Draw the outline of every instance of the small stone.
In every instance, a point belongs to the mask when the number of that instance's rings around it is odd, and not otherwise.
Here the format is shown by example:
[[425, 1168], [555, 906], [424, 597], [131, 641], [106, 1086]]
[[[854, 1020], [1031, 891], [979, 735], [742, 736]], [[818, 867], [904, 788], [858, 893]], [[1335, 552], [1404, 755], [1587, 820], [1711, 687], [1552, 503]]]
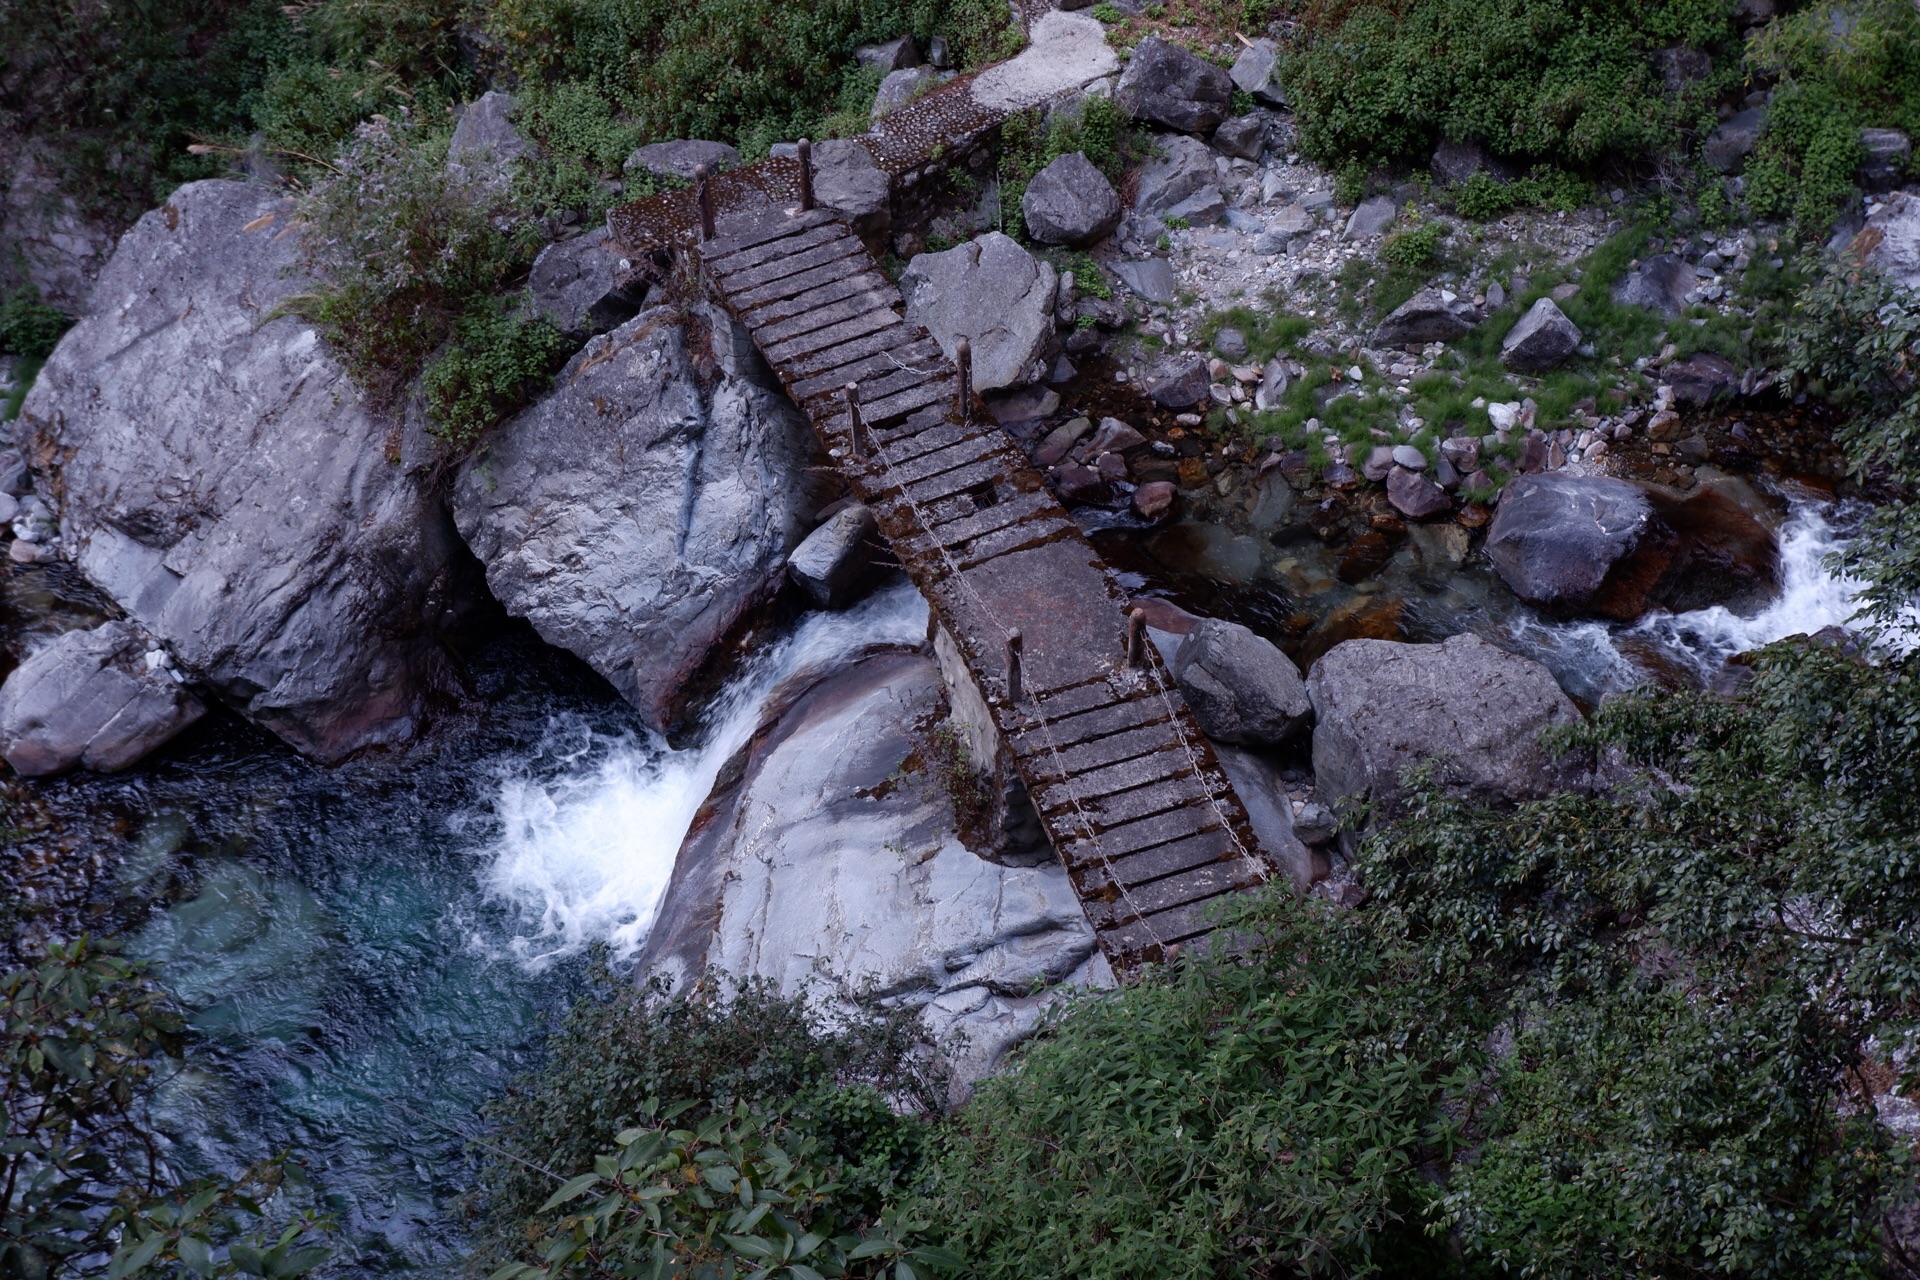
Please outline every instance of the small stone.
[[857, 503], [845, 507], [810, 533], [790, 555], [786, 565], [789, 577], [818, 609], [840, 609], [851, 603], [870, 576], [874, 559], [871, 544], [878, 528], [872, 509]]
[[1152, 481], [1141, 485], [1132, 494], [1132, 504], [1136, 513], [1144, 519], [1159, 520], [1171, 511], [1177, 491], [1175, 485], [1166, 481]]
[[1391, 450], [1392, 461], [1397, 465], [1417, 472], [1425, 469], [1428, 464], [1428, 459], [1419, 449], [1411, 445], [1398, 445]]
[[689, 139], [660, 142], [640, 147], [629, 155], [623, 167], [629, 173], [639, 171], [657, 176], [692, 181], [699, 166], [705, 163], [716, 171], [735, 167], [740, 161], [739, 153], [730, 145], [721, 142]]
[[1389, 501], [1400, 513], [1410, 519], [1423, 519], [1450, 509], [1451, 501], [1442, 487], [1418, 472], [1396, 466], [1388, 476], [1386, 488]]
[[1343, 233], [1345, 240], [1365, 239], [1382, 235], [1392, 224], [1397, 214], [1397, 209], [1391, 197], [1379, 196], [1362, 202], [1350, 216]]
[[1092, 427], [1091, 419], [1084, 416], [1079, 416], [1052, 430], [1042, 442], [1034, 456], [1035, 463], [1042, 467], [1054, 466], [1069, 453], [1073, 447]]
[[1369, 480], [1376, 481], [1384, 480], [1395, 464], [1395, 451], [1393, 447], [1382, 445], [1371, 448], [1361, 469], [1363, 477]]
[[1243, 360], [1248, 352], [1248, 342], [1244, 333], [1236, 327], [1223, 327], [1216, 333], [1213, 345], [1216, 352], [1226, 360], [1233, 361]]
[[1149, 368], [1147, 376], [1148, 394], [1153, 401], [1165, 408], [1188, 409], [1206, 402], [1210, 397], [1210, 376], [1206, 361], [1197, 355], [1189, 353], [1163, 356]]
[[1540, 298], [1529, 310], [1502, 341], [1501, 362], [1509, 368], [1529, 372], [1542, 372], [1556, 367], [1575, 352], [1582, 340], [1581, 333], [1550, 298]]
[[1057, 491], [1061, 501], [1068, 504], [1087, 505], [1105, 504], [1111, 497], [1109, 482], [1096, 469], [1080, 464], [1070, 464], [1059, 471]]
[[1216, 130], [1213, 137], [1214, 146], [1229, 156], [1252, 161], [1259, 160], [1265, 146], [1265, 126], [1258, 116], [1248, 115], [1226, 120]]
[[1234, 86], [1270, 106], [1286, 106], [1287, 100], [1278, 76], [1280, 53], [1278, 44], [1270, 39], [1261, 38], [1251, 41], [1239, 54], [1229, 74]]

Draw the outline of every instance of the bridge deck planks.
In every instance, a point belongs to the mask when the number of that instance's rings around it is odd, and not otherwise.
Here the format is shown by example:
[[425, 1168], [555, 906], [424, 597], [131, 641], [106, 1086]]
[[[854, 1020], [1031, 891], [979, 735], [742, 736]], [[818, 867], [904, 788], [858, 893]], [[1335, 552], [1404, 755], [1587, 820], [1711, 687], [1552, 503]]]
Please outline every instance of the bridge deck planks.
[[[1125, 597], [1111, 573], [1017, 448], [989, 423], [958, 420], [955, 371], [922, 329], [901, 319], [904, 304], [848, 227], [827, 215], [770, 208], [728, 219], [721, 237], [699, 247], [709, 289], [743, 325], [849, 478], [967, 661], [1077, 890], [1103, 951], [1117, 968], [1156, 959], [1207, 934], [1215, 901], [1271, 877], [1242, 807], [1150, 645], [1143, 668], [1128, 668], [1122, 653]], [[1017, 705], [1005, 700], [1005, 635], [1012, 627], [1023, 633], [1023, 697]], [[852, 456], [845, 388], [859, 382], [866, 458]]]

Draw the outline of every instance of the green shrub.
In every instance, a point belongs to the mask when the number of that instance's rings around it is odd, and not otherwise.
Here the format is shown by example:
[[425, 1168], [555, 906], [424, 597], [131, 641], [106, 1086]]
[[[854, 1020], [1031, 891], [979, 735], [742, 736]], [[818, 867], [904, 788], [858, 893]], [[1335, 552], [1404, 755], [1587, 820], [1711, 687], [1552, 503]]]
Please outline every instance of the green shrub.
[[74, 322], [71, 318], [44, 303], [36, 285], [26, 284], [0, 299], [0, 353], [20, 356], [30, 360], [43, 360], [51, 354], [60, 337]]
[[236, 1177], [183, 1182], [168, 1165], [165, 1139], [149, 1112], [169, 1074], [162, 1054], [177, 1050], [183, 1024], [142, 968], [123, 959], [112, 945], [85, 936], [50, 948], [35, 963], [0, 975], [0, 1218], [0, 1274], [24, 1278], [69, 1276], [158, 1277], [300, 1276], [326, 1261], [329, 1250], [316, 1242], [323, 1223], [304, 1214], [262, 1239], [263, 1203], [283, 1187], [305, 1188], [300, 1167], [286, 1160], [268, 1160]]
[[477, 441], [487, 429], [530, 401], [545, 385], [569, 347], [566, 338], [545, 319], [530, 319], [505, 309], [480, 306], [459, 317], [447, 347], [427, 365], [420, 382], [432, 433], [453, 445], [467, 445]]
[[1079, 1001], [1004, 1074], [985, 1081], [949, 1129], [931, 1185], [906, 1211], [931, 1223], [936, 1237], [968, 1259], [969, 1275], [986, 1280], [1076, 1276], [1091, 1280], [1366, 1273], [1376, 1267], [1416, 1269], [1437, 1262], [1421, 1226], [1439, 1191], [1420, 1172], [1425, 1163], [1450, 1158], [1453, 1126], [1443, 1111], [1442, 1064], [1472, 1038], [1404, 945], [1374, 945], [1340, 920], [1282, 894], [1260, 902], [1239, 926], [1263, 940], [1254, 951], [1153, 972], [1135, 986]]
[[1386, 261], [1396, 266], [1411, 268], [1420, 268], [1432, 265], [1438, 258], [1441, 245], [1448, 231], [1444, 224], [1436, 222], [1425, 222], [1395, 232], [1387, 238], [1382, 247], [1382, 255]]
[[1502, 182], [1484, 170], [1476, 171], [1465, 181], [1452, 188], [1447, 194], [1455, 210], [1463, 216], [1479, 221], [1495, 218], [1521, 208], [1537, 206], [1560, 211], [1572, 212], [1590, 201], [1593, 195], [1592, 184], [1565, 170], [1540, 166], [1524, 178]]
[[647, 139], [702, 138], [731, 141], [819, 136], [818, 124], [839, 100], [851, 52], [860, 44], [911, 33], [922, 41], [940, 32], [962, 64], [993, 60], [1016, 49], [1019, 36], [1004, 7], [989, 0], [830, 0], [808, 5], [768, 6], [746, 0], [507, 0], [484, 9], [483, 29], [520, 82], [528, 86], [586, 84]]
[[[522, 1079], [491, 1109], [500, 1148], [544, 1168], [569, 1172], [589, 1169], [615, 1135], [671, 1108], [688, 1104], [673, 1117], [696, 1130], [712, 1117], [730, 1118], [743, 1102], [767, 1123], [818, 1143], [818, 1159], [832, 1165], [839, 1198], [854, 1219], [876, 1219], [888, 1197], [912, 1175], [920, 1160], [925, 1128], [917, 1113], [937, 1112], [945, 1103], [945, 1082], [923, 1060], [912, 1012], [834, 1019], [805, 996], [783, 997], [768, 982], [715, 976], [673, 995], [660, 982], [640, 986], [605, 975], [599, 990], [578, 1002], [549, 1043], [551, 1058], [537, 1074]], [[518, 1241], [551, 1225], [541, 1207], [554, 1188], [547, 1178], [512, 1159], [496, 1157], [484, 1173], [496, 1247], [513, 1256]]]
[[[1440, 137], [1479, 141], [1501, 156], [1588, 165], [1614, 155], [1637, 156], [1674, 147], [1716, 89], [1737, 71], [1731, 5], [1718, 0], [1661, 0], [1648, 6], [1623, 0], [1413, 0], [1412, 4], [1330, 6], [1286, 55], [1281, 75], [1293, 99], [1303, 152], [1324, 164], [1424, 162]], [[1654, 51], [1679, 42], [1715, 54], [1715, 73], [1677, 94], [1666, 89], [1655, 66]]]
[[468, 311], [492, 309], [497, 290], [525, 270], [542, 239], [536, 227], [515, 211], [507, 191], [495, 183], [457, 180], [445, 171], [447, 135], [415, 124], [410, 115], [377, 118], [359, 128], [354, 142], [302, 201], [302, 266], [319, 283], [316, 291], [287, 304], [314, 321], [377, 406], [391, 406]]
[[568, 1180], [541, 1206], [544, 1213], [597, 1191], [597, 1202], [560, 1220], [537, 1250], [546, 1265], [508, 1264], [493, 1273], [489, 1280], [539, 1280], [617, 1275], [763, 1276], [771, 1280], [813, 1280], [824, 1275], [859, 1280], [907, 1280], [959, 1271], [963, 1261], [946, 1249], [913, 1242], [916, 1230], [903, 1224], [866, 1222], [852, 1210], [831, 1155], [817, 1138], [787, 1129], [741, 1102], [730, 1112], [712, 1114], [689, 1130], [667, 1127], [687, 1106], [645, 1110], [642, 1125], [618, 1133], [615, 1150], [596, 1158], [593, 1171]]

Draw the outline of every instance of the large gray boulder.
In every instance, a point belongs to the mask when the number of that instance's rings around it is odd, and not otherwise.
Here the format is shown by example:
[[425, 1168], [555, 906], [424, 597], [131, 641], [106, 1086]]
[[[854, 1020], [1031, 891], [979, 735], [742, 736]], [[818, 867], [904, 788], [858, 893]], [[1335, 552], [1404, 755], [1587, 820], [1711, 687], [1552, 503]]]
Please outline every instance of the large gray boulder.
[[467, 560], [430, 479], [431, 458], [396, 460], [394, 450], [408, 439], [390, 418], [374, 412], [310, 325], [274, 309], [309, 283], [291, 275], [293, 205], [270, 190], [227, 180], [185, 185], [128, 231], [96, 287], [96, 309], [64, 337], [24, 404], [24, 437], [61, 501], [62, 540], [81, 572], [168, 649], [199, 683], [303, 751], [328, 762], [368, 747], [405, 742], [419, 730], [432, 699], [459, 686], [440, 639], [474, 599]]
[[841, 609], [853, 599], [872, 574], [876, 551], [877, 521], [872, 509], [856, 502], [841, 509], [806, 536], [787, 559], [788, 577], [818, 609]]
[[530, 272], [527, 291], [530, 307], [568, 335], [580, 340], [613, 329], [635, 316], [646, 295], [646, 281], [612, 244], [609, 230], [603, 226], [578, 237], [547, 246], [536, 256]]
[[993, 232], [953, 249], [914, 256], [900, 280], [908, 321], [923, 325], [952, 360], [958, 339], [965, 337], [971, 345], [973, 387], [980, 392], [1035, 383], [1046, 376], [1054, 335], [1054, 308], [1059, 284], [1055, 269], [1000, 232]]
[[943, 79], [942, 73], [930, 67], [921, 66], [895, 70], [885, 76], [876, 93], [875, 99], [870, 109], [870, 118], [875, 121], [917, 98]]
[[1920, 292], [1920, 196], [1902, 190], [1887, 196], [1867, 219], [1866, 236], [1871, 242], [1866, 261], [1896, 283], [1911, 291]]
[[1300, 732], [1308, 723], [1312, 710], [1302, 678], [1291, 660], [1274, 645], [1242, 625], [1219, 619], [1204, 619], [1184, 638], [1176, 654], [1172, 673], [1205, 734], [1217, 741], [1259, 746], [1277, 745]]
[[1361, 202], [1349, 217], [1343, 232], [1344, 238], [1351, 240], [1365, 239], [1383, 235], [1392, 225], [1397, 215], [1397, 208], [1391, 196], [1376, 196]]
[[1678, 549], [1676, 538], [1656, 514], [1645, 492], [1627, 481], [1606, 477], [1552, 473], [1519, 477], [1504, 489], [1487, 537], [1486, 552], [1495, 569], [1514, 592], [1530, 604], [1563, 613], [1595, 613], [1625, 621], [1642, 614], [1656, 588], [1674, 564]]
[[989, 862], [968, 851], [958, 838], [951, 802], [933, 771], [902, 775], [902, 765], [924, 749], [921, 725], [944, 698], [938, 670], [926, 656], [897, 652], [877, 655], [819, 683], [763, 728], [733, 761], [684, 844], [641, 962], [674, 980], [687, 981], [708, 966], [768, 979], [793, 992], [825, 974], [864, 999], [920, 1009], [930, 1034], [947, 1041], [960, 1088], [994, 1068], [1012, 1046], [1032, 1032], [1056, 996], [1048, 986], [1110, 986], [1111, 978], [1064, 870], [1056, 859], [1021, 867]]
[[1655, 310], [1670, 318], [1678, 317], [1687, 307], [1691, 295], [1698, 285], [1698, 278], [1690, 264], [1676, 254], [1660, 254], [1647, 259], [1629, 271], [1612, 291], [1613, 301]]
[[1133, 207], [1142, 214], [1164, 215], [1206, 189], [1217, 189], [1218, 173], [1213, 153], [1204, 143], [1188, 136], [1170, 136], [1155, 140], [1155, 155], [1139, 169]]
[[622, 168], [629, 174], [638, 172], [690, 182], [694, 179], [700, 166], [705, 165], [715, 172], [737, 166], [741, 157], [734, 147], [718, 141], [690, 139], [680, 139], [653, 143], [639, 147], [628, 156]]
[[1420, 346], [1432, 342], [1452, 342], [1470, 332], [1477, 322], [1477, 316], [1470, 302], [1457, 296], [1449, 299], [1439, 290], [1427, 289], [1421, 291], [1386, 316], [1376, 328], [1370, 343], [1376, 347]]
[[460, 531], [484, 566], [491, 591], [511, 614], [528, 619], [545, 640], [586, 660], [657, 729], [672, 723], [685, 683], [746, 611], [773, 588], [814, 504], [810, 490], [811, 438], [804, 419], [776, 388], [746, 339], [722, 313], [700, 311], [716, 363], [705, 368], [678, 311], [660, 306], [589, 342], [559, 375], [550, 394], [490, 432], [484, 450], [463, 464], [454, 484], [451, 507]]
[[1218, 126], [1228, 116], [1233, 84], [1226, 71], [1157, 36], [1149, 36], [1136, 46], [1115, 91], [1115, 99], [1131, 116], [1183, 132], [1206, 133]]
[[1287, 104], [1286, 95], [1278, 77], [1279, 45], [1271, 39], [1261, 38], [1250, 42], [1239, 54], [1229, 74], [1235, 87], [1248, 93], [1258, 101], [1270, 106], [1283, 107]]
[[841, 214], [871, 251], [883, 253], [891, 223], [891, 180], [862, 142], [852, 138], [823, 140], [812, 148], [817, 203]]
[[148, 645], [128, 623], [113, 620], [91, 630], [68, 632], [30, 657], [0, 685], [0, 755], [22, 776], [44, 776], [81, 766], [100, 772], [113, 772], [131, 766], [199, 719], [206, 712], [203, 704], [175, 680], [164, 664], [147, 661]]
[[1391, 817], [1404, 793], [1400, 775], [1405, 768], [1435, 757], [1445, 757], [1442, 776], [1449, 789], [1482, 802], [1512, 802], [1538, 798], [1581, 780], [1576, 764], [1554, 760], [1538, 743], [1546, 727], [1577, 722], [1579, 713], [1543, 665], [1499, 649], [1475, 636], [1463, 633], [1438, 644], [1410, 644], [1380, 640], [1350, 640], [1337, 645], [1315, 663], [1306, 682], [1316, 716], [1312, 755], [1318, 792], [1327, 802], [1371, 801], [1377, 817]]
[[1747, 156], [1752, 153], [1765, 129], [1768, 110], [1763, 106], [1757, 106], [1737, 113], [1719, 125], [1709, 136], [1702, 149], [1702, 160], [1710, 168], [1722, 173], [1734, 172], [1743, 167]]
[[1022, 199], [1022, 211], [1029, 233], [1040, 243], [1074, 246], [1088, 245], [1109, 235], [1119, 223], [1121, 208], [1118, 196], [1104, 174], [1080, 151], [1059, 156], [1039, 172], [1028, 185]]
[[1509, 369], [1532, 373], [1545, 372], [1558, 366], [1574, 353], [1582, 341], [1581, 332], [1550, 297], [1541, 297], [1529, 309], [1502, 340], [1501, 361]]
[[512, 182], [512, 165], [532, 152], [532, 144], [512, 122], [515, 103], [513, 95], [497, 90], [491, 90], [461, 109], [448, 147], [447, 172], [457, 180], [476, 181], [503, 188]]

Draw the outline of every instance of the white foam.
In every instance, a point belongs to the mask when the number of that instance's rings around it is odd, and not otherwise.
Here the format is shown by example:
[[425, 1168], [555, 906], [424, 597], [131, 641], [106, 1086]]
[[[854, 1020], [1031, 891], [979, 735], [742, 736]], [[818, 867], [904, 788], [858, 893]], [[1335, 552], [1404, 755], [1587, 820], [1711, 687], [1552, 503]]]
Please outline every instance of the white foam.
[[656, 737], [597, 735], [583, 725], [556, 722], [537, 751], [504, 767], [495, 804], [496, 833], [483, 851], [485, 892], [512, 908], [519, 925], [505, 946], [522, 965], [538, 970], [595, 943], [605, 943], [616, 961], [632, 958], [644, 944], [686, 832], [724, 764], [753, 735], [769, 702], [794, 680], [811, 679], [846, 664], [873, 646], [918, 644], [927, 634], [927, 606], [910, 585], [902, 584], [874, 595], [843, 614], [811, 614], [786, 638], [756, 657], [709, 708], [707, 734], [700, 746], [674, 751]]
[[1846, 546], [1843, 516], [1833, 505], [1795, 500], [1779, 535], [1780, 589], [1776, 596], [1757, 612], [1746, 616], [1722, 606], [1677, 613], [1657, 609], [1626, 628], [1597, 622], [1549, 623], [1528, 615], [1515, 619], [1508, 632], [1516, 647], [1545, 663], [1576, 693], [1591, 697], [1645, 683], [1645, 673], [1620, 645], [1629, 638], [1637, 650], [1652, 646], [1692, 671], [1704, 684], [1730, 658], [1796, 634], [1812, 634], [1833, 626], [1858, 633], [1863, 628], [1858, 616], [1862, 583], [1834, 569], [1829, 560]]

